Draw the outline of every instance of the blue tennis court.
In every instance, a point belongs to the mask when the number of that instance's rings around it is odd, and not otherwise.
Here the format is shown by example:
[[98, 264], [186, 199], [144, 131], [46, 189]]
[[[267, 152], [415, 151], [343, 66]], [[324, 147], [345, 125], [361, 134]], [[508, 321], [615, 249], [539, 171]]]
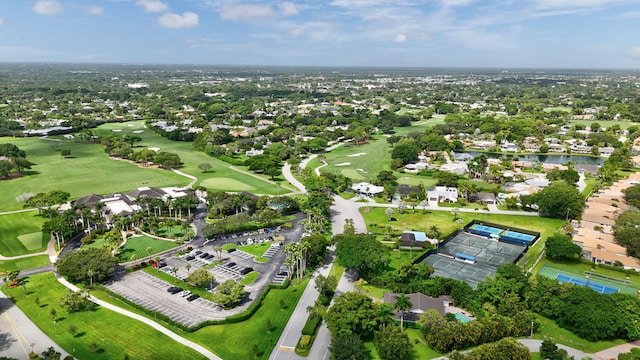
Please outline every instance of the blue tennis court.
[[496, 228], [484, 225], [479, 224], [475, 224], [471, 226], [470, 229], [477, 230], [488, 233], [493, 234], [499, 234], [504, 230]]
[[620, 290], [617, 288], [611, 287], [591, 281], [588, 279], [586, 280], [562, 274], [558, 274], [556, 278], [560, 283], [570, 283], [581, 286], [587, 286], [595, 291], [603, 294], [607, 294], [618, 293]]
[[523, 240], [529, 242], [533, 241], [536, 237], [533, 235], [525, 234], [517, 232], [506, 230], [502, 235], [502, 236], [520, 240]]

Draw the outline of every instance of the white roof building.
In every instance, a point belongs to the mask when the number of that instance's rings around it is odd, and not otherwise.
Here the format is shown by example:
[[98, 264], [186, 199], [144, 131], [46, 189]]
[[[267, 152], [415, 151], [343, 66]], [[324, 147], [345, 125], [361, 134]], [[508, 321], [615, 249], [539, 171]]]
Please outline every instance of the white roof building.
[[382, 186], [378, 186], [365, 182], [359, 182], [361, 183], [356, 183], [352, 184], [351, 188], [355, 191], [362, 194], [369, 195], [375, 195], [384, 192], [384, 187]]
[[458, 189], [454, 187], [438, 186], [432, 189], [427, 191], [427, 198], [431, 201], [436, 201], [440, 202], [444, 201], [457, 202], [458, 198]]

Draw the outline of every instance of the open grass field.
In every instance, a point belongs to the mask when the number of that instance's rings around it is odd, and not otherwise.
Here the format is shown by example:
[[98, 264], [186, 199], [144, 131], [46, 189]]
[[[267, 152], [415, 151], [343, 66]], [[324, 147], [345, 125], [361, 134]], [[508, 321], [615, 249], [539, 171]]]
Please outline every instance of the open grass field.
[[547, 112], [558, 111], [562, 111], [570, 113], [572, 112], [572, 108], [571, 107], [561, 106], [557, 106], [555, 107], [551, 107], [543, 109], [543, 111]]
[[[3, 288], [3, 292], [14, 298], [16, 305], [41, 329], [65, 350], [79, 359], [122, 359], [126, 356], [132, 359], [156, 359], [163, 358], [186, 359], [204, 359], [200, 354], [176, 342], [145, 324], [100, 307], [91, 312], [68, 313], [59, 306], [60, 298], [64, 295], [66, 288], [56, 281], [52, 273], [47, 273], [27, 277], [26, 293], [19, 287], [12, 289]], [[49, 315], [52, 308], [57, 310], [55, 329], [53, 322]], [[71, 324], [78, 329], [74, 336], [69, 331]], [[93, 352], [89, 349], [94, 341], [98, 347], [97, 351]], [[34, 301], [39, 298], [39, 305]]]
[[187, 238], [191, 237], [193, 235], [193, 231], [190, 226], [186, 230], [186, 235], [184, 229], [180, 226], [173, 226], [169, 228], [165, 226], [161, 227], [157, 230], [155, 235], [162, 237], [174, 238], [178, 239]]
[[7, 260], [0, 260], [0, 275], [8, 271], [18, 270], [22, 271], [23, 270], [49, 265], [50, 263], [48, 255], [39, 255], [35, 256], [17, 259]]
[[582, 124], [586, 126], [590, 126], [590, 124], [594, 122], [598, 122], [604, 128], [616, 125], [619, 125], [621, 129], [626, 129], [631, 126], [640, 124], [629, 121], [623, 120], [612, 120], [608, 121], [604, 120], [570, 120], [569, 122], [572, 124]]
[[239, 249], [246, 252], [251, 254], [257, 257], [261, 257], [270, 247], [271, 243], [269, 242], [264, 242], [261, 244], [254, 244], [243, 246], [241, 246], [237, 249]]
[[[145, 148], [157, 148], [161, 151], [175, 152], [179, 155], [185, 166], [179, 170], [198, 178], [196, 185], [201, 185], [211, 189], [225, 191], [248, 191], [263, 194], [276, 194], [276, 186], [263, 180], [230, 169], [228, 164], [195, 149], [191, 142], [174, 142], [160, 136], [149, 129], [145, 128], [142, 121], [135, 122], [103, 124], [95, 130], [99, 135], [114, 134], [121, 136], [125, 134], [136, 134], [142, 138], [142, 142], [136, 144], [138, 150]], [[198, 165], [202, 163], [211, 163], [213, 170], [205, 173], [198, 169]], [[112, 130], [120, 130], [115, 132]]]
[[242, 285], [249, 285], [253, 283], [259, 277], [260, 273], [256, 271], [252, 271], [246, 275], [245, 276], [239, 283]]
[[384, 230], [379, 228], [378, 224], [390, 226], [394, 229], [423, 231], [428, 230], [432, 225], [437, 225], [441, 233], [445, 236], [460, 228], [471, 221], [477, 219], [498, 224], [515, 227], [527, 230], [541, 232], [541, 238], [528, 252], [524, 257], [526, 264], [532, 264], [544, 247], [544, 241], [547, 237], [556, 233], [563, 224], [563, 220], [540, 217], [492, 214], [482, 210], [472, 213], [459, 213], [458, 217], [463, 220], [460, 224], [454, 221], [450, 211], [427, 211], [424, 215], [421, 209], [417, 208], [414, 214], [410, 210], [401, 216], [395, 211], [393, 217], [398, 220], [389, 222], [385, 213], [385, 208], [375, 208], [371, 207], [369, 212], [361, 211], [370, 230], [376, 232], [383, 232]]
[[551, 341], [584, 351], [588, 353], [595, 353], [611, 347], [625, 343], [625, 341], [620, 339], [612, 341], [607, 341], [589, 342], [581, 338], [569, 331], [560, 327], [552, 320], [540, 315], [536, 315], [537, 321], [540, 325], [538, 330], [534, 334], [533, 338], [541, 340], [547, 339]]
[[412, 126], [406, 127], [398, 127], [394, 128], [395, 134], [393, 135], [401, 136], [405, 136], [412, 132], [418, 132], [422, 133], [429, 128], [435, 126], [435, 125], [444, 123], [444, 116], [435, 115], [431, 118], [412, 123]]
[[[141, 236], [137, 237], [129, 238], [125, 244], [120, 250], [119, 258], [123, 261], [130, 261], [134, 257], [138, 259], [154, 254], [171, 249], [177, 246], [176, 244], [170, 241], [154, 239], [146, 236]], [[148, 248], [152, 248], [149, 253]]]
[[[0, 138], [0, 143], [12, 143], [26, 152], [28, 160], [35, 163], [29, 175], [19, 178], [1, 181], [2, 191], [0, 191], [0, 211], [21, 209], [24, 205], [15, 201], [16, 197], [24, 193], [36, 193], [54, 190], [68, 191], [74, 199], [91, 193], [105, 194], [117, 191], [125, 192], [141, 186], [150, 186], [163, 187], [177, 185], [186, 185], [189, 181], [184, 177], [167, 170], [145, 169], [131, 163], [109, 159], [102, 149], [100, 145], [65, 142], [59, 143], [56, 152], [49, 147], [54, 142], [35, 138]], [[63, 158], [58, 151], [64, 149], [71, 150], [72, 154], [70, 158]]]
[[[368, 143], [360, 145], [347, 145], [341, 146], [325, 155], [325, 161], [329, 164], [321, 169], [322, 172], [340, 173], [356, 181], [366, 181], [372, 179], [382, 170], [389, 170], [391, 161], [390, 148], [384, 136], [377, 135], [372, 137]], [[315, 162], [309, 165], [312, 169], [320, 164], [319, 163]]]
[[44, 251], [50, 238], [49, 234], [43, 234], [40, 230], [47, 219], [37, 215], [37, 211], [25, 212], [0, 215], [0, 254], [9, 257]]

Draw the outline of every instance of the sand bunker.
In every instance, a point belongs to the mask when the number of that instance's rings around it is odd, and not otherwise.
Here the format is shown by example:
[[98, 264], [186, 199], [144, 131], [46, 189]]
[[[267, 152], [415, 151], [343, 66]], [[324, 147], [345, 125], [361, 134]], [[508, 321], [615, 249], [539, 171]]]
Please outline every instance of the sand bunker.
[[357, 157], [365, 155], [367, 155], [367, 153], [362, 152], [360, 153], [359, 153], [348, 155], [348, 157]]
[[143, 130], [135, 130], [131, 132], [135, 134], [143, 133], [145, 131]]
[[112, 129], [113, 132], [120, 132], [123, 130], [119, 129]]
[[128, 124], [129, 127], [133, 127], [135, 125], [133, 124]]
[[153, 151], [157, 151], [156, 152], [160, 150], [160, 148], [156, 147], [149, 147], [148, 149]]
[[352, 164], [349, 162], [344, 162], [342, 163], [337, 164], [334, 166], [347, 166]]

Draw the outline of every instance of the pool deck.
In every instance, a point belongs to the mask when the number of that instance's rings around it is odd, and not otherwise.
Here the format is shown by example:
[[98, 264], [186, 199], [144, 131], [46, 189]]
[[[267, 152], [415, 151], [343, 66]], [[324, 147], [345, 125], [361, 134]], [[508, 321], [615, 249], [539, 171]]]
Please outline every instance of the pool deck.
[[477, 319], [475, 316], [460, 308], [453, 306], [445, 306], [445, 313], [459, 314], [463, 315], [472, 321]]

